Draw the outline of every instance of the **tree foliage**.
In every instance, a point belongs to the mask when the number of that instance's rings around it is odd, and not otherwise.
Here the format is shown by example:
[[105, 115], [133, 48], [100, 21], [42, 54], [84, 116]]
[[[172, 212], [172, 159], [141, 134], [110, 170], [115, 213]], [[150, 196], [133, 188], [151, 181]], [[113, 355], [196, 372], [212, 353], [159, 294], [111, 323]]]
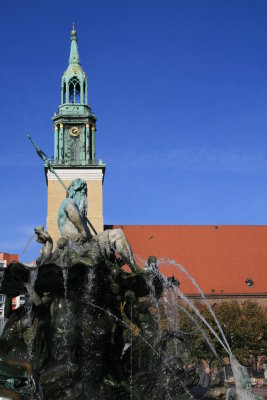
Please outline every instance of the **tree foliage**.
[[[245, 301], [242, 305], [235, 301], [224, 301], [213, 308], [219, 322], [232, 351], [241, 362], [248, 365], [256, 361], [258, 356], [267, 354], [267, 309], [252, 301]], [[182, 310], [180, 313], [180, 329], [184, 332], [189, 344], [189, 354], [192, 361], [199, 359], [205, 359], [214, 362], [216, 358], [207, 344], [203, 336], [198, 328]], [[206, 332], [218, 355], [219, 361], [228, 355], [219, 342], [210, 332], [204, 324], [195, 315], [191, 309], [186, 308], [186, 312], [189, 312], [197, 320], [200, 327]], [[214, 320], [205, 304], [200, 303], [197, 307], [198, 309], [217, 334], [221, 337], [219, 330]]]

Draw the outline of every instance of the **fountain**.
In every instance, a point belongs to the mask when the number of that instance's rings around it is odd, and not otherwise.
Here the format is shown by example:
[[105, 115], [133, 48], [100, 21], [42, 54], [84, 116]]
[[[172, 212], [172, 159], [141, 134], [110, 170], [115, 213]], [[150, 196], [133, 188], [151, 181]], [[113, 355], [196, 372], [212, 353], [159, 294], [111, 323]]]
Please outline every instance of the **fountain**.
[[[68, 196], [60, 207], [58, 221], [61, 237], [53, 248], [53, 242], [48, 232], [41, 226], [35, 228], [37, 241], [43, 244], [41, 255], [36, 261], [36, 267], [28, 267], [18, 262], [11, 263], [6, 269], [1, 286], [1, 292], [10, 297], [24, 294], [26, 298], [25, 306], [20, 308], [9, 315], [0, 340], [0, 345], [4, 391], [14, 392], [25, 398], [64, 399], [142, 399], [150, 396], [155, 399], [169, 398], [173, 399], [190, 398], [189, 388], [196, 383], [196, 376], [192, 371], [186, 373], [180, 360], [169, 363], [165, 355], [164, 348], [169, 339], [166, 335], [162, 336], [157, 319], [151, 314], [151, 305], [155, 305], [163, 291], [174, 282], [154, 273], [153, 268], [141, 269], [135, 261], [130, 246], [121, 230], [111, 230], [92, 237], [85, 222], [87, 193], [86, 183], [80, 179], [75, 179], [68, 189]], [[126, 264], [130, 267], [131, 272], [126, 272], [121, 266]], [[153, 264], [151, 257], [149, 265]]]
[[[183, 337], [169, 311], [167, 297], [165, 303], [165, 314], [169, 319], [169, 329], [164, 331], [160, 327], [160, 311], [158, 305], [159, 298], [171, 290], [173, 303], [177, 310], [177, 295], [193, 309], [229, 354], [236, 383], [236, 390], [229, 389], [226, 399], [248, 400], [256, 399], [248, 385], [248, 375], [245, 368], [241, 366], [233, 355], [220, 326], [220, 338], [190, 301], [181, 292], [177, 281], [173, 278], [164, 278], [158, 271], [156, 257], [149, 257], [146, 268], [140, 268], [136, 262], [126, 238], [120, 229], [111, 230], [92, 236], [87, 225], [87, 182], [76, 178], [66, 190], [68, 196], [61, 204], [58, 215], [58, 224], [61, 235], [55, 246], [48, 232], [41, 225], [35, 228], [36, 240], [44, 245], [34, 267], [28, 267], [19, 262], [12, 262], [7, 268], [1, 283], [1, 292], [9, 298], [24, 294], [26, 299], [25, 305], [8, 314], [0, 341], [0, 399], [22, 399], [45, 400], [86, 399], [90, 400], [121, 399], [141, 400], [149, 398], [157, 400], [168, 399], [184, 400], [193, 398], [191, 393], [199, 380], [194, 369], [185, 369], [177, 348], [174, 356], [167, 351], [170, 342], [183, 343]], [[176, 264], [190, 278], [202, 295], [201, 290], [183, 267]], [[212, 351], [217, 353], [203, 330], [204, 337]], [[123, 265], [128, 265], [130, 272], [124, 270]], [[198, 323], [190, 314], [191, 321]]]

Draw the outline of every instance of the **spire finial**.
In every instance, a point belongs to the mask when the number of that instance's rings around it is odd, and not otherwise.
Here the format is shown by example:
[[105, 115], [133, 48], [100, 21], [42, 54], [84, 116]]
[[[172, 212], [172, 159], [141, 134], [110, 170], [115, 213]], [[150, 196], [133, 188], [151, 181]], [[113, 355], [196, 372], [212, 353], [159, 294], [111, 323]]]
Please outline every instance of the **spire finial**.
[[78, 51], [77, 41], [78, 41], [77, 37], [77, 33], [75, 29], [75, 24], [73, 21], [73, 28], [71, 32], [71, 49], [70, 53], [69, 64], [80, 64], [79, 56]]
[[73, 21], [73, 29], [71, 33], [72, 36], [76, 36], [75, 24]]

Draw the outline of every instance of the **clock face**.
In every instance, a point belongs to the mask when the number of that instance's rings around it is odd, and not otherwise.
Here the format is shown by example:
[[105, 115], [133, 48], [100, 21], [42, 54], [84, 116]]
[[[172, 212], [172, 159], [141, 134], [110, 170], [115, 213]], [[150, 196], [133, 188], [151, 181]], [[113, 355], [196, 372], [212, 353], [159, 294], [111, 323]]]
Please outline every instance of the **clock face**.
[[80, 128], [78, 126], [74, 126], [70, 128], [69, 131], [69, 135], [72, 137], [78, 137], [80, 134]]

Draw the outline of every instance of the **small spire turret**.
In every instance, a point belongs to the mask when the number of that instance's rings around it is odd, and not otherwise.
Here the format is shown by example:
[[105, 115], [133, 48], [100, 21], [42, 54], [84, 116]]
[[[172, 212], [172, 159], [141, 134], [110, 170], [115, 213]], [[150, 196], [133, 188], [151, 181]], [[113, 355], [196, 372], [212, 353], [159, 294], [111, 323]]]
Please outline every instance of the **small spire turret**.
[[59, 112], [55, 114], [53, 118], [55, 130], [55, 147], [54, 158], [59, 165], [86, 165], [95, 163], [95, 143], [96, 121], [96, 116], [91, 112], [91, 108], [88, 104], [88, 79], [80, 64], [77, 42], [77, 34], [74, 22], [73, 23], [71, 34], [71, 44], [69, 64], [66, 70], [63, 74], [61, 82], [61, 103], [59, 107]]
[[69, 64], [79, 64], [80, 66], [80, 61], [79, 57], [78, 48], [77, 41], [78, 43], [77, 34], [77, 33], [75, 29], [75, 24], [73, 21], [73, 28], [71, 32], [71, 48], [70, 53]]

